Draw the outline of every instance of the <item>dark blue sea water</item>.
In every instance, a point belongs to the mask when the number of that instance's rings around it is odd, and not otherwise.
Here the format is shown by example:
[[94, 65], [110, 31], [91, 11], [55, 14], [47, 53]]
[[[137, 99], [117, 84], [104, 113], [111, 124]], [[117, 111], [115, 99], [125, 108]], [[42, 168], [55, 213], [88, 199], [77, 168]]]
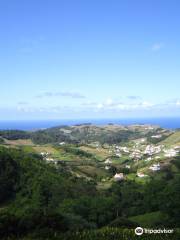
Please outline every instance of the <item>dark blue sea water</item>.
[[180, 128], [180, 116], [179, 118], [175, 117], [177, 118], [143, 118], [113, 119], [88, 119], [60, 120], [41, 120], [25, 121], [27, 120], [19, 121], [0, 121], [0, 129], [3, 130], [9, 129], [28, 130], [33, 130], [49, 128], [51, 127], [63, 125], [73, 125], [77, 124], [90, 123], [98, 125], [101, 125], [110, 123], [126, 125], [137, 124], [147, 124], [158, 125], [161, 127], [171, 129], [175, 129]]

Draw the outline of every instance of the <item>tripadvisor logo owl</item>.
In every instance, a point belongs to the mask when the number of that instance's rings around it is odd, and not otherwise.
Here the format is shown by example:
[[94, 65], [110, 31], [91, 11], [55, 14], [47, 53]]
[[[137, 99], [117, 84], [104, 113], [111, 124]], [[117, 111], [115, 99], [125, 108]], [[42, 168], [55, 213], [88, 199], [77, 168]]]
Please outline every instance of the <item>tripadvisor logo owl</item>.
[[162, 229], [158, 228], [160, 229], [150, 229], [144, 228], [144, 229], [140, 227], [138, 227], [135, 229], [135, 233], [136, 235], [149, 234], [169, 234], [174, 232], [174, 230], [172, 229], [164, 229], [166, 228]]
[[143, 228], [139, 227], [138, 226], [135, 230], [135, 234], [138, 235], [142, 235], [143, 233]]

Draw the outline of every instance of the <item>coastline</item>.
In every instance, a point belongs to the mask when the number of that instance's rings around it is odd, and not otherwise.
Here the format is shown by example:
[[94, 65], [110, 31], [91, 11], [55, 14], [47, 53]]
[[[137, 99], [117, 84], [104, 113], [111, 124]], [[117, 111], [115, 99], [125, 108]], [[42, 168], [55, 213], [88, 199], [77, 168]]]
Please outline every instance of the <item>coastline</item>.
[[6, 120], [0, 120], [0, 130], [23, 130], [30, 131], [49, 128], [64, 125], [68, 125], [68, 126], [80, 124], [86, 124], [103, 125], [108, 124], [129, 125], [133, 125], [137, 124], [144, 125], [144, 124], [157, 125], [163, 128], [165, 128], [173, 130], [180, 128], [180, 117], [163, 117], [161, 118], [127, 118], [111, 119], [105, 118], [107, 119], [74, 119], [46, 120], [10, 120], [4, 121]]

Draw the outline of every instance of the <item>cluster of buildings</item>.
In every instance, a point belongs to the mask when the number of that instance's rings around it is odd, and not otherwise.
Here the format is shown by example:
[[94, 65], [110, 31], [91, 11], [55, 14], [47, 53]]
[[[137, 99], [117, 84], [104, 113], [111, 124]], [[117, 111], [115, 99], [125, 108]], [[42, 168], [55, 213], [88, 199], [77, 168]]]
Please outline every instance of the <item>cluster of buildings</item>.
[[[121, 146], [114, 145], [112, 150], [112, 147], [110, 151], [114, 153], [115, 155], [120, 157], [124, 154], [129, 156], [129, 157], [135, 161], [146, 158], [145, 159], [145, 161], [158, 160], [159, 160], [163, 157], [173, 157], [177, 155], [180, 151], [180, 146], [176, 146], [168, 149], [168, 148], [163, 145], [145, 144], [145, 139], [141, 138], [143, 139], [137, 139], [140, 141], [136, 141], [135, 145], [131, 147]], [[158, 161], [150, 166], [149, 165], [148, 169], [153, 172], [160, 171], [162, 167]], [[116, 173], [113, 178], [117, 181], [120, 181], [124, 179], [124, 177], [123, 173]], [[105, 162], [106, 166], [105, 169], [109, 169], [112, 162], [110, 158], [108, 158]], [[147, 175], [142, 172], [137, 172], [136, 176], [140, 178], [146, 177], [149, 175]], [[160, 138], [163, 136], [159, 134], [156, 135], [153, 135], [152, 138]], [[130, 169], [131, 167], [132, 166], [126, 164], [124, 168]]]
[[114, 180], [116, 181], [120, 181], [124, 180], [124, 174], [122, 173], [116, 173], [114, 176]]
[[39, 154], [43, 157], [43, 161], [44, 160], [48, 163], [52, 163], [57, 164], [58, 162], [58, 160], [54, 159], [48, 156], [50, 156], [50, 153], [46, 152], [42, 152]]
[[110, 158], [106, 159], [105, 164], [111, 164], [113, 162], [109, 159]]
[[[144, 145], [140, 146], [138, 145], [140, 144], [136, 144], [131, 149], [127, 147], [123, 147], [115, 145], [114, 152], [115, 155], [119, 157], [120, 157], [124, 154], [128, 154], [130, 158], [131, 158], [135, 160], [143, 159], [141, 158], [145, 155], [148, 156], [146, 160], [147, 161], [148, 161], [152, 160], [153, 156], [155, 157], [153, 158], [158, 159], [161, 157], [156, 155], [163, 153], [164, 153], [164, 157], [173, 157], [177, 155], [180, 151], [180, 146], [175, 146], [175, 147], [170, 149], [166, 149], [164, 145], [155, 145], [151, 144], [145, 145], [145, 147], [144, 149], [143, 147]], [[159, 135], [156, 135], [151, 137], [157, 137], [158, 139]], [[109, 150], [109, 152], [111, 151], [111, 153], [113, 152], [112, 150]], [[141, 139], [143, 143], [143, 141], [145, 139]], [[154, 156], [155, 154], [156, 156]]]
[[41, 152], [40, 155], [44, 158], [48, 156], [50, 154], [47, 152]]
[[137, 176], [141, 178], [146, 177], [148, 176], [143, 173], [139, 172], [137, 172]]
[[164, 147], [164, 145], [159, 145], [155, 146], [151, 144], [152, 145], [147, 145], [144, 151], [144, 154], [151, 156], [155, 154], [157, 154], [161, 152]]
[[168, 149], [164, 149], [164, 154], [165, 152], [164, 156], [167, 157], [173, 157], [177, 155], [180, 151], [180, 146], [175, 146], [174, 148]]
[[116, 145], [115, 143], [112, 147], [114, 148], [110, 149], [109, 148], [109, 153], [114, 154], [116, 156], [121, 157], [123, 153], [126, 154], [130, 153], [130, 149], [129, 148], [125, 146], [126, 147]]
[[137, 148], [133, 150], [133, 151], [129, 156], [129, 157], [135, 159], [133, 160], [137, 160], [142, 158], [142, 154], [140, 150]]
[[161, 168], [159, 163], [155, 164], [154, 164], [148, 168], [151, 170], [154, 171], [159, 171]]

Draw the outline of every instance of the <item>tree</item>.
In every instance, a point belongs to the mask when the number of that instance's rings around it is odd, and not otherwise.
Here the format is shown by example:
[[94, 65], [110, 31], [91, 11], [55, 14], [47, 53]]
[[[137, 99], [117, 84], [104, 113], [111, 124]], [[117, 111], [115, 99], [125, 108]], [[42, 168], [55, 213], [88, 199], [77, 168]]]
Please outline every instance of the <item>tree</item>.
[[12, 156], [5, 151], [1, 149], [0, 150], [0, 194], [0, 203], [1, 203], [7, 200], [12, 197], [15, 191], [16, 186], [19, 176], [19, 167], [17, 162], [13, 160]]

